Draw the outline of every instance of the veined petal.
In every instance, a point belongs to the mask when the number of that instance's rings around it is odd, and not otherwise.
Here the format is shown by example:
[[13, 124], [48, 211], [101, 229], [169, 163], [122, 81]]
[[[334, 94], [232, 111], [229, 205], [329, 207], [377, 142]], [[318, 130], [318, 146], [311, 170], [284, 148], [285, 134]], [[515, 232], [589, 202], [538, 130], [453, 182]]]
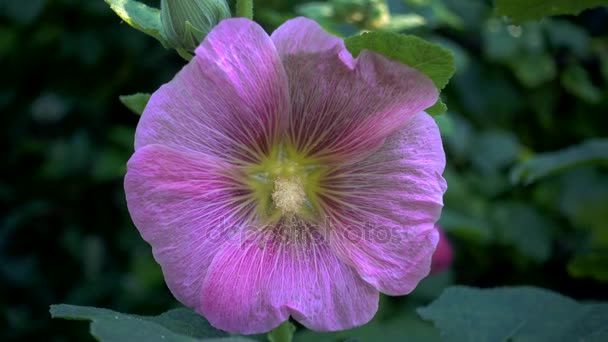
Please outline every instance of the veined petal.
[[214, 327], [229, 331], [246, 334], [266, 332], [274, 328], [291, 316], [310, 329], [318, 331], [331, 331], [347, 329], [366, 323], [373, 317], [378, 308], [379, 293], [357, 275], [356, 271], [339, 260], [323, 241], [318, 241], [305, 245], [272, 237], [268, 239], [251, 238], [240, 244], [228, 244], [215, 258], [210, 268], [203, 287], [203, 296], [201, 312]]
[[277, 141], [288, 123], [289, 97], [285, 71], [272, 41], [259, 25], [249, 20], [240, 18], [224, 20], [209, 33], [205, 40], [196, 50], [196, 56], [173, 79], [153, 94], [142, 116], [136, 132], [136, 149], [151, 144], [163, 144], [182, 150], [190, 150], [218, 156], [231, 162], [254, 161], [273, 144]]
[[237, 234], [248, 221], [252, 208], [239, 199], [240, 186], [226, 174], [226, 164], [216, 157], [207, 156], [197, 153], [180, 151], [161, 145], [148, 145], [137, 150], [128, 163], [128, 170], [125, 180], [125, 189], [128, 207], [132, 218], [141, 235], [151, 246], [155, 258], [162, 268], [167, 285], [176, 298], [187, 306], [196, 307], [200, 304], [200, 296], [202, 283], [210, 263], [219, 249], [228, 239]]
[[346, 50], [343, 39], [332, 35], [326, 32], [316, 21], [303, 17], [298, 17], [287, 21], [274, 31], [271, 36], [279, 54], [284, 58], [290, 55], [298, 55], [315, 54], [339, 51], [338, 54], [342, 61], [348, 66], [352, 68], [354, 64], [353, 56]]
[[405, 124], [412, 116], [434, 104], [438, 98], [438, 92], [432, 81], [425, 75], [414, 69], [373, 52], [365, 50], [353, 61], [342, 40], [330, 35], [322, 30], [319, 25], [308, 19], [299, 18], [287, 22], [273, 33], [272, 38], [281, 56], [288, 76], [291, 104], [289, 139], [301, 152], [317, 157], [327, 157], [333, 159], [358, 159], [371, 153], [380, 146], [387, 137]]
[[330, 225], [327, 229], [330, 235], [331, 247], [344, 261], [356, 268], [361, 277], [380, 291], [392, 295], [403, 295], [412, 291], [420, 280], [429, 273], [432, 256], [437, 244], [439, 236], [434, 226], [440, 215], [443, 204], [442, 197], [447, 187], [442, 175], [445, 165], [445, 158], [438, 129], [434, 121], [428, 114], [422, 112], [417, 114], [398, 132], [391, 136], [377, 153], [359, 163], [337, 168], [328, 178], [324, 198]]

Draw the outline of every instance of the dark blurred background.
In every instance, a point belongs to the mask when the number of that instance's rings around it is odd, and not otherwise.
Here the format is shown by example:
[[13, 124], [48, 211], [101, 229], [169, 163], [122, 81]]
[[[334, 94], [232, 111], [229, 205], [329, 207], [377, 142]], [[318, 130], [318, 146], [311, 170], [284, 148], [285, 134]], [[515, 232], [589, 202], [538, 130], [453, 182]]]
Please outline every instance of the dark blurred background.
[[[513, 184], [509, 176], [513, 167], [538, 153], [560, 149], [608, 134], [608, 9], [587, 10], [577, 17], [556, 17], [518, 26], [494, 15], [490, 0], [400, 0], [368, 1], [366, 7], [352, 7], [362, 0], [336, 0], [313, 4], [302, 1], [257, 0], [255, 17], [270, 31], [287, 18], [300, 14], [310, 15], [336, 34], [349, 35], [368, 28], [416, 34], [449, 48], [455, 54], [458, 71], [443, 94], [450, 111], [438, 118], [448, 156], [446, 206], [440, 222], [455, 247], [455, 262], [450, 270], [426, 280], [411, 297], [395, 299], [384, 298], [378, 321], [415, 306], [435, 298], [445, 286], [456, 283], [483, 287], [526, 284], [549, 288], [581, 300], [608, 300], [608, 179], [605, 165], [577, 167], [539, 180], [528, 186]], [[156, 314], [178, 305], [168, 291], [149, 248], [132, 225], [125, 204], [122, 183], [126, 162], [133, 151], [133, 133], [139, 118], [118, 102], [119, 95], [153, 91], [172, 77], [185, 62], [173, 51], [165, 50], [153, 39], [123, 24], [103, 0], [0, 0], [0, 109], [3, 120], [0, 136], [4, 150], [0, 195], [0, 340], [55, 341], [88, 339], [86, 324], [51, 320], [47, 308], [55, 302], [97, 306], [138, 314]], [[158, 6], [158, 0], [144, 2]]]

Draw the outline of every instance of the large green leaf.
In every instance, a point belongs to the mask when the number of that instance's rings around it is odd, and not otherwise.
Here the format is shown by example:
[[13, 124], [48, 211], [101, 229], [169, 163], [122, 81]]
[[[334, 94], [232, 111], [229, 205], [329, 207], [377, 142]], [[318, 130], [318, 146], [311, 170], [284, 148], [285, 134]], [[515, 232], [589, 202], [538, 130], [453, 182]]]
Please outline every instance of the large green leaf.
[[[416, 69], [428, 76], [439, 90], [445, 87], [455, 71], [454, 56], [451, 51], [412, 35], [407, 35], [384, 32], [367, 32], [360, 35], [353, 36], [345, 39], [345, 44], [348, 49], [354, 56], [358, 56], [361, 51], [365, 49], [379, 53], [387, 57], [400, 62]], [[440, 100], [426, 111], [432, 115], [442, 114], [447, 108]]]
[[165, 46], [167, 45], [165, 40], [162, 35], [162, 27], [159, 9], [150, 7], [138, 1], [132, 0], [105, 0], [105, 2], [109, 4], [111, 8], [118, 16], [132, 27], [157, 39]]
[[101, 341], [120, 342], [143, 341], [152, 342], [156, 341], [171, 342], [218, 341], [225, 342], [244, 342], [252, 340], [239, 337], [229, 337], [227, 333], [211, 327], [204, 318], [185, 308], [170, 310], [158, 316], [140, 316], [116, 312], [108, 309], [61, 304], [51, 306], [50, 311], [52, 317], [74, 320], [91, 320], [91, 334]]
[[558, 151], [543, 153], [536, 156], [516, 166], [512, 171], [510, 176], [513, 183], [531, 184], [541, 178], [578, 166], [590, 164], [599, 164], [608, 165], [608, 139], [593, 139]]
[[441, 332], [444, 339], [451, 342], [528, 341], [608, 341], [608, 304], [582, 304], [562, 295], [543, 289], [531, 287], [511, 287], [488, 289], [481, 289], [458, 286], [449, 288], [435, 301], [426, 307], [418, 309], [419, 314], [425, 319], [433, 321]]
[[576, 15], [586, 9], [595, 7], [608, 5], [608, 0], [496, 0], [496, 11], [498, 15], [511, 17], [515, 23], [519, 23], [531, 20], [539, 20], [546, 16], [565, 15], [569, 14]]

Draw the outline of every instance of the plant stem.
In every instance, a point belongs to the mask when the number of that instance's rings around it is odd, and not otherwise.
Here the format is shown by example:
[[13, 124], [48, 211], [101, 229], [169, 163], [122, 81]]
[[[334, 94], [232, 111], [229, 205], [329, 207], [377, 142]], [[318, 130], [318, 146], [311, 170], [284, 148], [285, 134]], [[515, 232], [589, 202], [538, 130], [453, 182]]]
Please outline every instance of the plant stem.
[[239, 17], [243, 17], [247, 18], [251, 20], [253, 19], [253, 0], [237, 0], [236, 3], [236, 16]]
[[268, 333], [268, 338], [270, 342], [292, 342], [293, 335], [296, 330], [295, 326], [287, 320], [277, 327]]

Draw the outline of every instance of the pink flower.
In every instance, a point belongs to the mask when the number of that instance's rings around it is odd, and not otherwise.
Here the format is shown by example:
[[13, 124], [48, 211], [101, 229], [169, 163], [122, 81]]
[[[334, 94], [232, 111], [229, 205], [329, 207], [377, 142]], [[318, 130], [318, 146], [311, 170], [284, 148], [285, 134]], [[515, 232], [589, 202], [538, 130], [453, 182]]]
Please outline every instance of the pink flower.
[[153, 94], [137, 127], [134, 154], [129, 162], [125, 185], [128, 206], [134, 222], [162, 268], [168, 286], [177, 299], [207, 318], [214, 327], [233, 332], [249, 334], [268, 331], [291, 317], [311, 329], [321, 331], [348, 329], [368, 322], [377, 311], [379, 292], [397, 296], [409, 293], [429, 272], [432, 256], [439, 236], [434, 224], [440, 214], [446, 183], [442, 176], [445, 160], [437, 124], [423, 110], [434, 104], [439, 95], [431, 80], [416, 70], [366, 50], [355, 60], [345, 48], [343, 41], [324, 32], [314, 21], [298, 17], [285, 23], [269, 37], [258, 24], [242, 18], [222, 21], [196, 50], [196, 56], [173, 79]]
[[435, 226], [439, 233], [439, 241], [436, 248], [432, 258], [431, 269], [431, 274], [439, 273], [444, 271], [448, 269], [451, 265], [453, 260], [453, 251], [452, 246], [447, 236], [439, 226]]

